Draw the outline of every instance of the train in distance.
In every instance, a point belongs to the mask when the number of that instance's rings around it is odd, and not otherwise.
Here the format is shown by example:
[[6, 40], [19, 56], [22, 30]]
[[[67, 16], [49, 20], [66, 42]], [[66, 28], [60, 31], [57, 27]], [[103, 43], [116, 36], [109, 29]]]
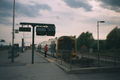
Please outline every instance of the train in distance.
[[57, 58], [60, 59], [61, 59], [61, 54], [62, 56], [62, 60], [64, 60], [65, 61], [70, 59], [70, 55], [71, 56], [71, 60], [76, 60], [77, 56], [77, 49], [76, 40], [74, 38], [67, 36], [61, 36], [61, 37], [53, 39], [47, 40], [49, 41], [44, 41], [40, 43], [37, 45], [36, 46], [36, 50], [44, 53], [44, 46], [47, 44], [48, 51], [47, 54]]

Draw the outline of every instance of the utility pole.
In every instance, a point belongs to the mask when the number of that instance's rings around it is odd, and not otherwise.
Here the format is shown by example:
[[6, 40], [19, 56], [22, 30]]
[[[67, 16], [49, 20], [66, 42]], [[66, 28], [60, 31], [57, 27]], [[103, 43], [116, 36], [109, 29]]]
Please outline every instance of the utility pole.
[[11, 54], [12, 57], [11, 62], [14, 62], [14, 28], [15, 16], [15, 0], [14, 0], [13, 9], [13, 23], [12, 36], [12, 56]]

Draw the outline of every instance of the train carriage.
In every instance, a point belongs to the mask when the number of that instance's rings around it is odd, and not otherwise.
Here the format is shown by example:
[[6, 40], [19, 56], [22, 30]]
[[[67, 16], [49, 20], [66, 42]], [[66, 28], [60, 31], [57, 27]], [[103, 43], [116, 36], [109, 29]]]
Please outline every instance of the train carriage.
[[51, 39], [47, 41], [45, 41], [39, 44], [38, 46], [40, 46], [39, 49], [41, 52], [44, 52], [44, 47], [47, 43], [48, 47], [47, 45], [48, 50], [47, 54], [48, 54], [55, 57], [59, 59], [61, 59], [61, 55], [62, 55], [62, 59], [65, 61], [69, 59], [70, 59], [70, 56], [72, 60], [76, 60], [77, 55], [77, 51], [76, 40], [74, 38], [67, 36], [61, 36], [61, 37], [53, 39]]

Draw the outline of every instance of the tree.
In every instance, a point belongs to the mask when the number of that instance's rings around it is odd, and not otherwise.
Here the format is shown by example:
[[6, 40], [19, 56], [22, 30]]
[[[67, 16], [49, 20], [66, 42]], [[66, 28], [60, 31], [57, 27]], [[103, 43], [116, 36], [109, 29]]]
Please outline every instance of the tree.
[[120, 48], [119, 44], [120, 46], [120, 29], [117, 27], [116, 27], [107, 35], [106, 44], [107, 49], [115, 48], [118, 49]]
[[81, 34], [77, 39], [77, 46], [79, 50], [83, 45], [87, 47], [89, 49], [93, 43], [94, 39], [92, 35], [92, 33], [89, 33], [88, 30], [85, 34], [85, 32], [81, 33]]
[[72, 36], [72, 35], [69, 36], [75, 39], [76, 39], [76, 35]]
[[106, 49], [106, 44], [105, 40], [99, 40], [99, 49]]
[[[103, 50], [106, 49], [106, 40], [99, 40], [99, 46], [99, 50]], [[96, 51], [97, 49], [98, 51], [98, 41], [97, 43], [98, 40], [94, 40], [94, 42], [91, 46], [92, 49]]]

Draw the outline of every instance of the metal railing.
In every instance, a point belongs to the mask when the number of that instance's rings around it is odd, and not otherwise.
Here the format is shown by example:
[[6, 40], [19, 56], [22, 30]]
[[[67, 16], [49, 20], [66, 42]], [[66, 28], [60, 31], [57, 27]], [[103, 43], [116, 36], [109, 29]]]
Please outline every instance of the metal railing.
[[[59, 50], [55, 51], [59, 54], [55, 55], [58, 56], [56, 58], [56, 62], [59, 64], [71, 69], [72, 69], [72, 50]], [[66, 59], [66, 57], [67, 57], [67, 58]]]
[[[94, 59], [94, 65], [92, 65], [91, 67], [94, 67], [95, 66], [97, 67], [98, 65], [100, 65], [99, 67], [107, 67], [107, 66], [120, 66], [120, 56], [119, 53], [116, 52], [113, 52], [113, 53], [109, 54], [110, 51], [105, 50], [104, 52], [102, 50], [101, 51], [99, 51], [99, 55], [98, 55], [97, 51], [96, 52], [93, 52], [91, 53], [88, 51], [81, 52], [80, 51], [78, 52], [78, 56], [84, 57], [83, 58], [89, 58], [89, 59]], [[99, 59], [98, 59], [98, 56], [99, 56]], [[109, 53], [107, 54], [107, 52]], [[98, 60], [100, 60], [98, 61]], [[106, 52], [105, 52], [106, 51]], [[99, 63], [98, 62], [99, 62]]]
[[[110, 56], [106, 55], [101, 55], [104, 53], [99, 52], [99, 64], [98, 61], [98, 53], [97, 52], [93, 53], [87, 52], [89, 51], [81, 52], [78, 51], [76, 61], [73, 62], [72, 57], [72, 50], [60, 50], [58, 51], [60, 54], [58, 58], [57, 56], [55, 61], [57, 61], [55, 62], [65, 67], [70, 69], [81, 68], [96, 67], [109, 67], [114, 66], [115, 67], [120, 66], [120, 56], [116, 55], [116, 53], [112, 53], [114, 54]], [[69, 60], [68, 58], [65, 62], [64, 57], [63, 55], [65, 51], [68, 51], [70, 55], [69, 56]]]
[[[74, 51], [73, 52], [77, 52], [76, 59], [77, 60], [71, 60], [73, 59], [73, 55], [71, 54], [75, 54], [71, 52], [73, 51], [72, 50], [57, 50], [56, 53], [57, 51], [57, 55], [54, 55], [55, 58], [54, 59], [56, 63], [65, 67], [69, 69], [85, 68], [92, 67], [98, 67], [98, 55], [97, 51], [95, 52], [90, 53], [89, 51], [83, 51], [85, 52], [78, 51]], [[103, 54], [104, 53], [100, 51], [99, 54], [99, 67], [109, 67], [113, 66], [115, 67], [120, 66], [120, 55], [119, 57], [118, 53], [114, 53], [110, 56]], [[67, 57], [67, 58], [64, 57], [68, 56]], [[56, 56], [58, 57], [55, 57]]]

